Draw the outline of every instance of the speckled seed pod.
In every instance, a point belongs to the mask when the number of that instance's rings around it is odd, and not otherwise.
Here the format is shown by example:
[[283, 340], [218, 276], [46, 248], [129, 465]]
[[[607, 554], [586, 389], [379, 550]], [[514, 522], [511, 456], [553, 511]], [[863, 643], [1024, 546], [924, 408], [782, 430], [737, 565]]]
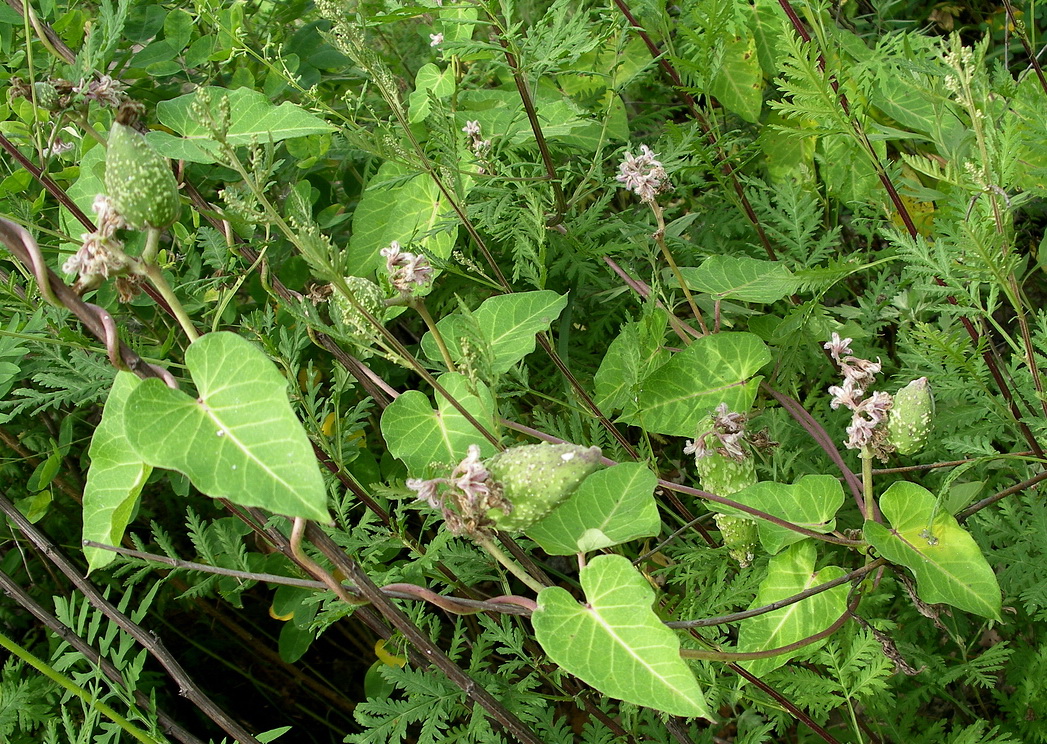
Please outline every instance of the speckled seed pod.
[[[717, 495], [727, 497], [757, 483], [754, 458], [748, 456], [740, 462], [715, 451], [710, 454], [695, 461], [702, 489]], [[745, 517], [716, 513], [714, 518], [732, 558], [736, 560], [742, 568], [749, 566], [754, 558], [758, 537], [757, 523], [753, 520]]]
[[755, 520], [733, 515], [722, 514], [716, 513], [714, 518], [723, 540], [732, 558], [736, 560], [741, 568], [747, 568], [755, 558], [755, 552], [758, 539], [758, 528]]
[[[376, 336], [376, 329], [358, 309], [341, 293], [334, 290], [332, 315], [335, 322], [347, 335], [356, 339], [363, 343], [368, 343]], [[384, 294], [377, 284], [365, 278], [347, 275], [344, 280], [357, 302], [378, 319], [382, 319], [384, 312]]]
[[918, 452], [926, 442], [931, 430], [934, 407], [933, 398], [927, 378], [923, 377], [911, 382], [895, 394], [887, 423], [887, 434], [888, 442], [898, 454], [909, 455]]
[[499, 530], [510, 532], [524, 531], [546, 516], [573, 493], [585, 478], [600, 467], [601, 450], [597, 446], [587, 448], [571, 444], [539, 444], [517, 446], [500, 453], [486, 462], [485, 466], [491, 478], [502, 490], [504, 496], [513, 507], [509, 514], [500, 509], [492, 509], [488, 514]]
[[54, 85], [48, 82], [39, 81], [34, 83], [36, 102], [39, 107], [47, 110], [56, 111], [59, 107], [59, 94]]
[[167, 228], [177, 220], [181, 207], [177, 185], [168, 160], [155, 151], [140, 133], [122, 123], [115, 123], [110, 131], [106, 161], [105, 186], [113, 206], [124, 218], [129, 226], [136, 229], [156, 228], [161, 229]]

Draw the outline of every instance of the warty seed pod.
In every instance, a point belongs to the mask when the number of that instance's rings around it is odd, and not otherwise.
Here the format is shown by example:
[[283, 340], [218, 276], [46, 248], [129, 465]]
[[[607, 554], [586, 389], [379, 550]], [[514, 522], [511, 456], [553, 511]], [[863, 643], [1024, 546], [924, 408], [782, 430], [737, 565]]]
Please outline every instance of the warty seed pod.
[[124, 124], [114, 123], [109, 136], [106, 160], [105, 187], [113, 206], [123, 217], [129, 226], [135, 229], [165, 229], [174, 223], [180, 214], [181, 206], [177, 185], [168, 160], [155, 151], [142, 134]]
[[543, 518], [575, 492], [583, 480], [600, 467], [601, 449], [595, 446], [587, 448], [571, 444], [536, 444], [513, 447], [493, 457], [484, 464], [490, 477], [502, 490], [502, 494], [513, 507], [509, 514], [497, 508], [488, 513], [498, 529], [508, 532], [524, 531]]

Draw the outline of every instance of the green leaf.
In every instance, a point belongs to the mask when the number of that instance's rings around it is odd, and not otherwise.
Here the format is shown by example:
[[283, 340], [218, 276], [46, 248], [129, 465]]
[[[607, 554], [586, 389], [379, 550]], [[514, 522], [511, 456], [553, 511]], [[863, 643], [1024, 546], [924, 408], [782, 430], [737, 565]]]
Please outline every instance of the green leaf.
[[[535, 334], [548, 330], [567, 304], [567, 297], [548, 290], [542, 290], [496, 296], [485, 300], [473, 315], [491, 355], [491, 371], [496, 374], [504, 373], [536, 348]], [[468, 319], [453, 313], [437, 323], [453, 361], [457, 362], [462, 359], [461, 333], [456, 329], [465, 327]], [[422, 340], [423, 350], [430, 359], [440, 360], [441, 356], [431, 333], [427, 333]]]
[[217, 144], [212, 133], [201, 119], [193, 113], [192, 106], [201, 90], [207, 91], [211, 98], [210, 108], [216, 120], [222, 98], [227, 97], [231, 116], [227, 140], [233, 146], [248, 145], [256, 141], [262, 144], [279, 142], [286, 139], [335, 131], [333, 126], [289, 101], [276, 105], [263, 93], [247, 88], [231, 90], [210, 86], [158, 104], [157, 117], [161, 122], [180, 135], [181, 139], [162, 132], [152, 132], [147, 138], [156, 150], [166, 157], [204, 163], [217, 163]]
[[[83, 498], [83, 539], [116, 546], [120, 544], [126, 528], [137, 508], [141, 491], [152, 470], [150, 466], [145, 464], [128, 442], [124, 428], [124, 410], [127, 399], [141, 381], [132, 373], [120, 371], [116, 376], [103, 410], [102, 417], [92, 437], [89, 453], [91, 462], [87, 477]], [[105, 567], [115, 558], [116, 553], [96, 548], [85, 547], [84, 552], [91, 571]]]
[[665, 328], [667, 323], [667, 314], [659, 308], [638, 320], [625, 325], [609, 347], [595, 376], [596, 402], [599, 407], [607, 411], [621, 410], [625, 415], [636, 414], [640, 381], [667, 361], [671, 355], [664, 345]]
[[311, 445], [300, 422], [295, 417], [286, 394], [287, 382], [269, 358], [259, 348], [233, 333], [222, 332], [205, 335], [190, 345], [184, 357], [197, 389], [198, 398], [170, 388], [157, 379], [145, 380], [131, 393], [125, 405], [124, 424], [127, 439], [142, 460], [151, 466], [176, 470], [186, 475], [200, 492], [246, 506], [260, 507], [279, 514], [327, 521], [326, 491]]
[[[381, 429], [390, 453], [402, 461], [412, 475], [422, 475], [430, 463], [449, 465], [457, 463], [467, 455], [469, 445], [478, 444], [483, 457], [493, 455], [497, 450], [465, 417], [444, 398], [438, 395], [438, 409], [434, 410], [427, 396], [420, 391], [412, 390], [399, 395], [384, 411], [381, 421]], [[479, 422], [491, 432], [496, 431], [494, 398], [483, 383], [476, 383], [477, 394], [470, 392], [470, 381], [465, 376], [455, 373], [446, 373], [437, 380]]]
[[695, 290], [713, 295], [717, 299], [732, 299], [751, 302], [772, 303], [796, 291], [798, 284], [790, 271], [779, 262], [765, 261], [750, 258], [717, 255], [709, 258], [698, 268], [680, 268], [681, 273], [689, 287]]
[[750, 123], [757, 123], [759, 120], [763, 97], [763, 77], [754, 37], [748, 36], [743, 37], [737, 36], [725, 40], [720, 66], [710, 81], [709, 92], [726, 108]]
[[[769, 650], [791, 644], [820, 632], [838, 619], [846, 609], [849, 586], [844, 584], [782, 608], [742, 621], [739, 630], [737, 651], [749, 653]], [[816, 549], [814, 543], [809, 540], [792, 546], [770, 560], [767, 573], [750, 608], [760, 607], [796, 594], [812, 587], [842, 577], [846, 571], [831, 565], [815, 572]], [[743, 666], [757, 676], [768, 673], [798, 655], [806, 655], [824, 644], [824, 639], [794, 651], [770, 657], [741, 662]]]
[[754, 334], [730, 332], [713, 334], [699, 338], [645, 378], [640, 386], [639, 407], [635, 413], [621, 416], [626, 423], [643, 427], [649, 431], [669, 435], [694, 437], [698, 422], [721, 403], [726, 403], [731, 411], [747, 411], [752, 405], [758, 385], [758, 379], [750, 379], [755, 372], [770, 361], [770, 354], [765, 344]]
[[570, 498], [525, 533], [551, 555], [567, 555], [598, 550], [642, 537], [657, 535], [661, 529], [661, 522], [653, 494], [658, 479], [645, 465], [638, 463], [623, 463], [589, 475]]
[[442, 213], [449, 209], [432, 179], [425, 174], [411, 175], [411, 171], [397, 163], [385, 162], [368, 186], [355, 210], [346, 264], [354, 275], [372, 279], [378, 269], [384, 271], [385, 261], [378, 252], [395, 240], [406, 250], [416, 253], [422, 252], [444, 259], [450, 258], [458, 227], [431, 233], [443, 219]]
[[1001, 594], [995, 575], [974, 539], [961, 527], [953, 516], [937, 506], [934, 494], [916, 484], [901, 481], [893, 484], [880, 498], [880, 507], [891, 528], [872, 521], [865, 522], [864, 531], [866, 538], [885, 559], [909, 568], [915, 576], [919, 597], [927, 603], [945, 603], [976, 614], [1000, 620]]
[[422, 66], [417, 72], [415, 82], [415, 88], [409, 97], [409, 109], [408, 120], [411, 124], [424, 121], [430, 110], [429, 93], [438, 98], [446, 98], [452, 95], [455, 89], [455, 77], [451, 66], [441, 71], [434, 63], [429, 63]]
[[538, 596], [538, 606], [531, 618], [537, 640], [550, 658], [568, 672], [611, 697], [680, 716], [712, 718], [698, 683], [679, 653], [679, 640], [673, 631], [663, 625], [651, 608], [655, 597], [652, 587], [626, 558], [618, 555], [600, 555], [580, 571], [580, 580], [586, 599], [585, 605], [579, 603], [562, 587], [545, 588]]
[[[836, 529], [835, 515], [844, 502], [844, 494], [841, 483], [835, 478], [827, 475], [806, 475], [793, 485], [774, 482], [761, 482], [731, 495], [732, 500], [756, 508], [787, 521], [820, 533], [827, 533]], [[776, 554], [786, 547], [807, 538], [799, 533], [763, 520], [756, 519], [763, 548], [770, 554]], [[709, 506], [719, 512], [752, 518], [749, 514], [717, 504]]]

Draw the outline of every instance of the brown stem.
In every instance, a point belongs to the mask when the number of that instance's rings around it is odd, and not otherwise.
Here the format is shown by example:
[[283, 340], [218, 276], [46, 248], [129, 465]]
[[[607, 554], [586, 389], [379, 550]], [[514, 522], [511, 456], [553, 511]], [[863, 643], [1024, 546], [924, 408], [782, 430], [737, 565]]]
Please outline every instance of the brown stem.
[[886, 559], [880, 558], [839, 578], [810, 588], [794, 595], [763, 606], [744, 611], [721, 616], [696, 620], [667, 622], [666, 625], [671, 628], [688, 628], [705, 627], [737, 622], [785, 607], [841, 585], [851, 582], [886, 565]]
[[359, 588], [362, 596], [431, 663], [447, 675], [450, 681], [462, 690], [470, 701], [481, 705], [493, 719], [502, 725], [523, 744], [544, 744], [531, 729], [458, 666], [420, 629], [394, 604], [390, 601], [360, 568], [355, 562], [351, 560], [333, 540], [315, 524], [310, 523], [306, 530], [306, 536], [336, 568]]
[[242, 726], [231, 718], [199, 689], [173, 656], [169, 653], [155, 634], [147, 632], [135, 623], [106, 599], [43, 534], [34, 527], [8, 499], [5, 495], [0, 494], [0, 509], [15, 526], [67, 577], [95, 608], [105, 615], [157, 659], [179, 687], [179, 694], [189, 700], [229, 735], [240, 740], [244, 744], [260, 744], [257, 739]]
[[557, 177], [551, 154], [542, 129], [528, 84], [516, 56], [512, 51], [500, 25], [496, 22], [493, 26], [503, 49], [508, 66], [512, 72], [514, 81], [537, 144], [545, 169], [547, 178], [553, 189], [556, 212], [547, 222], [547, 227], [552, 227], [563, 222], [567, 210], [567, 206], [561, 183]]
[[1005, 9], [1009, 24], [1013, 26], [1036, 74], [1042, 89], [1047, 94], [1047, 80], [1035, 52], [1031, 46], [1030, 41], [1023, 22], [1017, 18], [1014, 8], [1010, 0], [1003, 0], [1003, 4]]
[[[0, 588], [44, 625], [51, 629], [54, 634], [74, 648], [88, 660], [91, 665], [98, 666], [108, 679], [117, 685], [123, 686], [125, 682], [120, 672], [110, 660], [100, 654], [89, 644], [40, 605], [9, 576], [0, 570]], [[164, 733], [185, 744], [204, 744], [201, 740], [185, 729], [161, 709], [154, 707], [154, 701], [148, 696], [136, 689], [133, 694], [139, 706], [155, 713]]]

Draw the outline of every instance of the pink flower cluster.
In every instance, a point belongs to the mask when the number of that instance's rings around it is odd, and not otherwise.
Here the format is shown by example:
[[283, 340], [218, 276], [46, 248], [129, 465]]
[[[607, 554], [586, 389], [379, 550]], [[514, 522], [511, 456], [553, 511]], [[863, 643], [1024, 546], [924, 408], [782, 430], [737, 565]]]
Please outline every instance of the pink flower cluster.
[[[712, 428], [698, 436], [694, 442], [688, 440], [684, 449], [684, 454], [694, 454], [696, 461], [711, 455], [716, 452], [739, 462], [746, 460], [747, 454], [742, 445], [745, 434], [745, 414], [730, 412], [726, 403], [721, 403], [714, 412]], [[711, 438], [716, 441], [711, 445], [706, 442]]]
[[485, 516], [492, 509], [497, 507], [507, 512], [507, 502], [498, 490], [493, 489], [489, 474], [480, 458], [480, 448], [476, 445], [469, 445], [467, 457], [460, 462], [446, 478], [412, 479], [406, 480], [406, 486], [418, 494], [418, 499], [427, 503], [434, 509], [440, 510], [448, 529], [454, 534], [480, 534], [493, 532], [493, 522]]
[[380, 255], [386, 259], [386, 269], [391, 286], [403, 295], [412, 295], [418, 290], [428, 286], [432, 280], [434, 271], [427, 257], [423, 255], [403, 251], [398, 241], [392, 241], [389, 247], [380, 250]]
[[872, 448], [878, 452], [882, 450], [882, 425], [886, 422], [893, 400], [890, 394], [878, 391], [865, 398], [865, 394], [882, 368], [881, 363], [855, 357], [849, 345], [853, 339], [848, 338], [842, 339], [834, 332], [830, 341], [824, 345], [840, 368], [844, 376], [843, 385], [831, 386], [828, 390], [833, 397], [830, 405], [834, 409], [844, 406], [853, 412], [851, 425], [847, 427], [848, 439], [845, 444], [850, 449]]
[[635, 156], [626, 151], [623, 160], [619, 167], [619, 174], [616, 179], [645, 202], [653, 203], [657, 195], [670, 189], [671, 185], [666, 172], [661, 162], [657, 160], [653, 151], [647, 145], [640, 145], [641, 155]]
[[117, 231], [125, 226], [124, 218], [114, 210], [108, 197], [104, 195], [97, 195], [93, 204], [93, 210], [98, 216], [96, 232], [81, 235], [82, 247], [63, 264], [64, 273], [79, 274], [81, 287], [88, 288], [98, 286], [103, 278], [122, 273], [128, 268], [130, 260], [123, 251], [123, 243], [115, 236]]

